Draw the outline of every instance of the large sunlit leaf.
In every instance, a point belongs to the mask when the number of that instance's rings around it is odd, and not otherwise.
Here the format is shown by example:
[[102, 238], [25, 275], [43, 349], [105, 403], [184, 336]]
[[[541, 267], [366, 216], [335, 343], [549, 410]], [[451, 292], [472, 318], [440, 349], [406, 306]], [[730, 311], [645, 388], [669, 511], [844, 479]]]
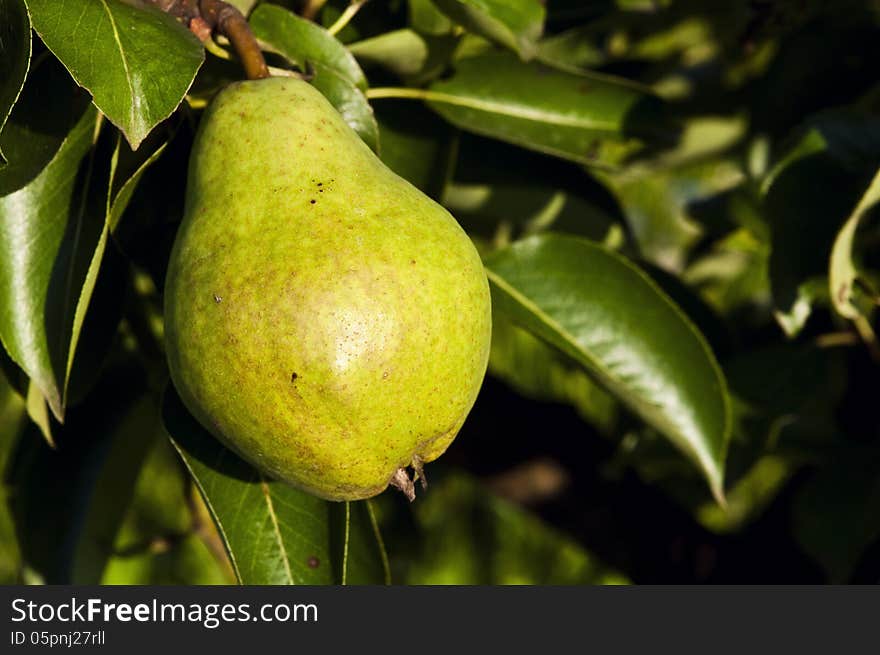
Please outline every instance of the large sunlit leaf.
[[270, 5], [260, 5], [250, 17], [251, 28], [264, 47], [281, 55], [302, 71], [311, 73], [311, 82], [339, 112], [348, 123], [374, 151], [378, 149], [378, 129], [372, 109], [363, 93], [366, 88], [366, 79], [357, 62], [341, 43], [320, 26], [305, 20], [282, 8]]
[[730, 411], [725, 380], [706, 341], [682, 312], [645, 274], [622, 257], [588, 240], [572, 237], [548, 234], [526, 239], [487, 256], [485, 260], [493, 292], [493, 301], [500, 313], [556, 347], [583, 366], [629, 408], [662, 433], [697, 464], [717, 499], [723, 498], [724, 465], [730, 426]]
[[537, 63], [523, 63], [509, 53], [490, 53], [458, 61], [453, 75], [432, 85], [426, 97], [430, 106], [452, 123], [464, 129], [584, 164], [613, 166], [643, 146], [646, 140], [676, 138], [676, 133], [663, 118], [661, 102], [653, 95], [626, 81], [603, 76], [562, 72]]
[[720, 534], [737, 533], [760, 518], [803, 465], [826, 456], [828, 446], [836, 437], [833, 415], [845, 388], [844, 352], [840, 349], [782, 344], [767, 348], [753, 348], [725, 361], [724, 368], [732, 399], [733, 417], [730, 444], [725, 466], [726, 507], [720, 507], [700, 496], [701, 481], [664, 439], [646, 429], [626, 437], [627, 447], [618, 456], [634, 468], [641, 479], [660, 488], [691, 513], [708, 530]]
[[616, 422], [618, 414], [618, 405], [610, 395], [594, 381], [581, 365], [523, 328], [518, 327], [496, 309], [492, 324], [492, 342], [488, 369], [491, 374], [503, 380], [519, 393], [528, 397], [547, 401], [562, 402], [573, 406], [583, 418], [604, 433], [609, 433]]
[[91, 153], [98, 120], [97, 112], [91, 107], [75, 126], [49, 165], [26, 187], [0, 199], [0, 308], [0, 336], [8, 353], [40, 389], [56, 417], [63, 418], [64, 392], [68, 375], [68, 362], [75, 346], [74, 326], [78, 301], [89, 273], [90, 264], [101, 239], [104, 217], [102, 204], [87, 188], [91, 176], [102, 174], [94, 169]]
[[163, 417], [166, 429], [189, 469], [222, 535], [238, 580], [243, 584], [298, 584], [381, 583], [385, 577], [383, 570], [383, 554], [367, 503], [333, 503], [325, 501], [280, 482], [266, 478], [220, 444], [187, 411], [170, 385], [164, 394]]
[[434, 4], [452, 19], [471, 31], [491, 39], [514, 50], [524, 59], [532, 58], [536, 49], [536, 42], [542, 34], [545, 12], [543, 4], [537, 0], [434, 0]]
[[204, 58], [204, 51], [197, 38], [169, 15], [153, 7], [128, 3], [121, 0], [27, 0], [34, 28], [49, 48], [67, 68], [76, 81], [91, 93], [95, 104], [125, 135], [132, 147], [136, 148], [151, 130], [174, 111], [188, 90]]
[[[31, 33], [30, 20], [23, 0], [0, 0], [0, 129], [1, 131], [20, 93], [28, 71], [31, 54]], [[0, 168], [6, 163], [0, 142]]]

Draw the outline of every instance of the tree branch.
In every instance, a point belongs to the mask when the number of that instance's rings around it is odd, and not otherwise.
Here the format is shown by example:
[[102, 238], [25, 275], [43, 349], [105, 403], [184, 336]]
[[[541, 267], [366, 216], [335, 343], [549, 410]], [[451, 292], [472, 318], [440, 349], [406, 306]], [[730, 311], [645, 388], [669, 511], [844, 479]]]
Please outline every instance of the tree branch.
[[249, 79], [262, 79], [270, 76], [263, 54], [245, 18], [237, 8], [221, 0], [143, 0], [148, 4], [155, 6], [178, 19], [204, 42], [214, 31], [228, 38], [240, 60]]

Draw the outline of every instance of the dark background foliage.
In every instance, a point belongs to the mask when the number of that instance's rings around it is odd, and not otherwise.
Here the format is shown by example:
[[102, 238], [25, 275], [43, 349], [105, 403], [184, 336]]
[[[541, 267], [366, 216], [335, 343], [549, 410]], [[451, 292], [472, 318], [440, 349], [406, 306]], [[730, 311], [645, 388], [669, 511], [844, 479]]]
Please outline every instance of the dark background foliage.
[[238, 0], [275, 75], [305, 74], [388, 166], [448, 208], [480, 247], [493, 286], [494, 330], [489, 371], [476, 405], [451, 449], [428, 469], [430, 487], [411, 505], [393, 491], [360, 503], [330, 504], [260, 476], [201, 430], [168, 386], [163, 343], [161, 295], [170, 248], [182, 215], [188, 156], [201, 113], [216, 91], [244, 74], [222, 35], [203, 44], [178, 21], [142, 0], [0, 0], [0, 471], [0, 581], [23, 583], [354, 583], [390, 580], [396, 583], [791, 583], [880, 581], [880, 351], [875, 334], [880, 264], [880, 88], [875, 71], [880, 51], [880, 4], [874, 0], [547, 0], [374, 0], [364, 3]]

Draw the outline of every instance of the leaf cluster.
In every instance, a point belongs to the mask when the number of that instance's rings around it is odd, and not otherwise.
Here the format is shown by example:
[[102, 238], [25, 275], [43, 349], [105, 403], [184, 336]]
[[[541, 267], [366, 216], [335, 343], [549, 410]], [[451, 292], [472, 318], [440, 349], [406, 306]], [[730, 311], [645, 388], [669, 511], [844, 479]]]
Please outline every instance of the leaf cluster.
[[[697, 0], [375, 0], [365, 3], [237, 0], [274, 75], [299, 75], [314, 85], [388, 166], [452, 211], [480, 249], [493, 293], [493, 343], [487, 382], [471, 418], [437, 470], [426, 500], [410, 508], [398, 497], [351, 504], [329, 504], [260, 476], [211, 438], [187, 413], [166, 380], [161, 297], [168, 255], [182, 214], [188, 155], [201, 113], [221, 87], [244, 76], [231, 45], [218, 35], [203, 43], [171, 15], [142, 0], [0, 0], [0, 472], [0, 580], [14, 582], [161, 583], [549, 583], [781, 580], [866, 580], [880, 572], [880, 427], [875, 406], [880, 383], [880, 347], [876, 335], [880, 277], [880, 89], [873, 71], [880, 51], [880, 10], [869, 0], [705, 3]], [[685, 564], [656, 556], [685, 544]], [[769, 553], [763, 566], [747, 564], [757, 551]]]

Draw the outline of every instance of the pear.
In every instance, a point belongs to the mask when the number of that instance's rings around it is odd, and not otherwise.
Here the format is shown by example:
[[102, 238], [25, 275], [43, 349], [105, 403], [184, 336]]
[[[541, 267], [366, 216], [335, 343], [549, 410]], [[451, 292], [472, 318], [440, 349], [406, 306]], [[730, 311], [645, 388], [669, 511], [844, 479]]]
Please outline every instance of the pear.
[[455, 438], [474, 402], [487, 367], [491, 327], [490, 297], [486, 275], [475, 247], [452, 215], [384, 165], [313, 86], [296, 78], [274, 78], [231, 84], [214, 99], [202, 119], [191, 155], [185, 210], [170, 258], [165, 289], [166, 342], [171, 378], [184, 404], [207, 430], [265, 474], [332, 501], [371, 498], [393, 483], [413, 499], [413, 484], [405, 469], [410, 466], [424, 480], [421, 465], [439, 457]]

